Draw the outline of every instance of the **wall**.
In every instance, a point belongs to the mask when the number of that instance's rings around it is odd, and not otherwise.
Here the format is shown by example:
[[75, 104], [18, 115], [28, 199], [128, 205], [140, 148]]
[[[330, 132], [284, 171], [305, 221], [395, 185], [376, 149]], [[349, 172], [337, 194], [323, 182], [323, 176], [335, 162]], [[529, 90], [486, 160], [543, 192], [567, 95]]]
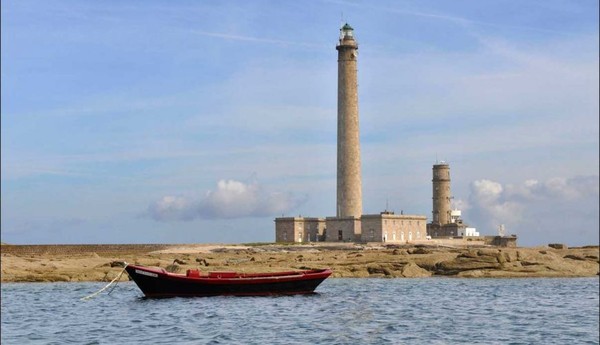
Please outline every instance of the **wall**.
[[324, 233], [326, 224], [325, 219], [321, 218], [287, 217], [275, 218], [275, 242], [301, 242], [324, 241]]
[[2, 254], [25, 255], [66, 255], [70, 256], [74, 255], [83, 254], [95, 253], [99, 255], [106, 255], [140, 253], [144, 253], [166, 249], [170, 247], [176, 247], [182, 245], [174, 244], [118, 244], [68, 245], [4, 245], [0, 246]]
[[384, 213], [373, 215], [364, 215], [361, 217], [363, 233], [361, 238], [363, 242], [378, 242], [405, 243], [415, 241], [424, 240], [427, 234], [426, 227], [426, 217], [417, 215], [396, 215], [392, 213]]
[[361, 231], [361, 223], [360, 218], [356, 217], [346, 217], [342, 218], [332, 217], [326, 217], [326, 241], [331, 242], [353, 242], [360, 241]]

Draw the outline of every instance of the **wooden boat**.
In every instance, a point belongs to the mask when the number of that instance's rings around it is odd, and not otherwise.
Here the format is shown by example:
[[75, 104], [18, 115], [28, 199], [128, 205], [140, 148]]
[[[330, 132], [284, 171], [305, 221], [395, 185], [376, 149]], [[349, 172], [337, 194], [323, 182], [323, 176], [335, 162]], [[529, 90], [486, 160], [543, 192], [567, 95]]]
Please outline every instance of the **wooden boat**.
[[187, 270], [186, 274], [169, 273], [163, 269], [136, 265], [128, 265], [124, 268], [146, 297], [154, 298], [171, 297], [232, 295], [237, 296], [288, 295], [313, 293], [317, 286], [333, 273], [330, 269], [323, 269], [267, 273], [242, 273], [227, 271], [216, 271], [204, 273], [194, 269]]

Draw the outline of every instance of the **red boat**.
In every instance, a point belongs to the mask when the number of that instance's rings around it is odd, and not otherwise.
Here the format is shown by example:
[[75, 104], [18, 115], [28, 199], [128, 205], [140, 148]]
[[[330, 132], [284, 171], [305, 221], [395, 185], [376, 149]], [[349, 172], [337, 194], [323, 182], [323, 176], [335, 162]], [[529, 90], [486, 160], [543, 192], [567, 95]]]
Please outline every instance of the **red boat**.
[[142, 291], [146, 297], [154, 298], [169, 297], [206, 296], [226, 295], [243, 296], [285, 295], [313, 293], [316, 287], [333, 273], [330, 269], [323, 269], [267, 273], [241, 273], [225, 271], [202, 273], [198, 270], [193, 269], [187, 270], [186, 274], [170, 273], [161, 268], [156, 268], [134, 265], [127, 265], [125, 269], [130, 277]]

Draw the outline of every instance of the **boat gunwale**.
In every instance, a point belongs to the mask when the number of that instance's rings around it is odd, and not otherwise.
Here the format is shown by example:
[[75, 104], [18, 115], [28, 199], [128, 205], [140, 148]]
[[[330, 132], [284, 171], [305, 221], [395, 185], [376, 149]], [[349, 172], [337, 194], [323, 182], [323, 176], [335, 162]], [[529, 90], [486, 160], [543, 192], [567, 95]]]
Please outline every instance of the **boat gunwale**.
[[139, 270], [159, 275], [155, 279], [164, 279], [174, 281], [181, 281], [214, 284], [256, 284], [272, 282], [284, 282], [302, 280], [324, 279], [330, 276], [332, 272], [330, 268], [311, 270], [293, 271], [266, 273], [249, 273], [249, 274], [234, 272], [222, 272], [225, 273], [237, 273], [236, 277], [215, 277], [208, 276], [190, 277], [185, 274], [181, 274], [168, 272], [162, 268], [157, 268], [145, 266], [133, 265], [127, 265], [133, 269], [135, 274], [144, 274], [135, 272], [135, 270]]

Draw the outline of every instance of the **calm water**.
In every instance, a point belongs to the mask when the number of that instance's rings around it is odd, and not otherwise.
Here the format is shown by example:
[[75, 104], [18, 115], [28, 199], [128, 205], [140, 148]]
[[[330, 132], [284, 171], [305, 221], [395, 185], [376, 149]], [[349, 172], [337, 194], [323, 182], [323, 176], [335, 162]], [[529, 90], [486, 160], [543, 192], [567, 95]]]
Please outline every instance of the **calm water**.
[[1, 284], [1, 344], [299, 344], [566, 344], [599, 344], [599, 281], [597, 277], [572, 279], [450, 279], [438, 278], [416, 279], [327, 279], [317, 290], [318, 294], [306, 296], [276, 297], [235, 297], [179, 298], [156, 300], [143, 299], [141, 293], [132, 282], [119, 283], [110, 295], [104, 293], [86, 302], [78, 299], [102, 288], [105, 283], [71, 283]]

